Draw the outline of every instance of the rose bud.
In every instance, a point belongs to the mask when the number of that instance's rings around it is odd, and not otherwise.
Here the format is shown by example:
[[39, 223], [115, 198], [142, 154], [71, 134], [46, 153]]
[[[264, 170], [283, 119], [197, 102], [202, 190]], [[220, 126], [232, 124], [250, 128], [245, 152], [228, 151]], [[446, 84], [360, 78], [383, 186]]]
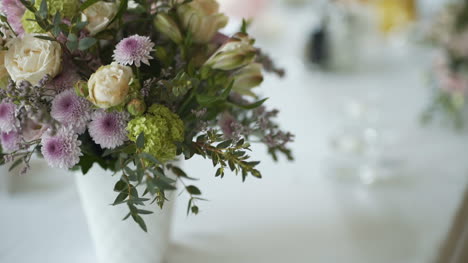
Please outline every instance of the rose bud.
[[127, 110], [131, 115], [135, 116], [139, 116], [143, 114], [146, 110], [146, 106], [145, 102], [139, 99], [132, 99], [127, 105]]
[[77, 95], [83, 97], [87, 97], [89, 94], [88, 85], [86, 81], [81, 80], [77, 82], [76, 82], [74, 86], [75, 91]]
[[260, 85], [263, 81], [262, 69], [262, 65], [258, 63], [252, 63], [238, 70], [234, 73], [232, 77], [234, 81], [233, 86], [233, 91], [237, 93], [242, 95], [246, 95], [255, 97], [255, 94], [251, 90], [251, 89]]
[[182, 41], [182, 35], [180, 31], [178, 26], [172, 18], [166, 14], [162, 13], [159, 13], [154, 20], [154, 26], [163, 34], [168, 37], [174, 42], [179, 45]]
[[256, 50], [253, 46], [254, 41], [247, 35], [243, 33], [238, 33], [229, 40], [224, 44], [205, 62], [205, 65], [215, 69], [226, 70], [234, 70], [249, 64], [253, 62], [256, 56]]
[[130, 87], [134, 81], [134, 77], [131, 67], [120, 65], [114, 62], [110, 65], [102, 66], [92, 75], [88, 81], [88, 87], [89, 91], [88, 100], [92, 102], [97, 107], [105, 109], [120, 105], [127, 99]]
[[191, 31], [190, 32], [194, 43], [201, 44], [205, 44], [211, 41], [216, 33], [227, 25], [228, 19], [225, 15], [219, 12], [219, 4], [214, 0], [194, 0], [178, 7], [177, 12], [180, 19], [185, 30]]

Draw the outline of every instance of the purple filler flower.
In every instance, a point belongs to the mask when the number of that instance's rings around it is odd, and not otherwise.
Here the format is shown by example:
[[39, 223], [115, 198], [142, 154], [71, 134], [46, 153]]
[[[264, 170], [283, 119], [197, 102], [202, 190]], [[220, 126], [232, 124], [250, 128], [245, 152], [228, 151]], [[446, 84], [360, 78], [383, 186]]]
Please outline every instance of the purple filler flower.
[[0, 104], [0, 131], [7, 132], [9, 132], [16, 129], [16, 125], [15, 111], [16, 107], [13, 103], [3, 100]]
[[132, 65], [134, 64], [138, 67], [140, 67], [142, 63], [149, 65], [149, 59], [153, 59], [150, 54], [155, 44], [151, 42], [150, 38], [145, 36], [134, 35], [121, 40], [117, 45], [113, 56], [116, 62], [123, 65]]
[[2, 144], [2, 149], [7, 152], [12, 152], [18, 150], [19, 148], [20, 139], [17, 132], [15, 131], [11, 131], [9, 132], [1, 132], [0, 136], [1, 146]]
[[127, 112], [106, 112], [101, 110], [94, 113], [88, 129], [91, 136], [93, 140], [103, 148], [107, 148], [112, 149], [121, 145], [128, 139], [126, 129], [129, 116]]
[[21, 36], [24, 32], [24, 31], [21, 20], [26, 9], [25, 8], [23, 4], [18, 0], [2, 0], [1, 6], [2, 12], [6, 15], [8, 22], [16, 33]]
[[85, 132], [87, 123], [90, 119], [91, 103], [84, 98], [79, 96], [72, 89], [64, 91], [55, 97], [53, 101], [52, 100], [51, 115], [52, 117], [64, 125], [69, 126], [78, 134]]
[[76, 165], [79, 161], [82, 154], [80, 149], [81, 141], [78, 140], [78, 135], [73, 132], [70, 128], [61, 128], [54, 136], [49, 133], [44, 134], [42, 138], [42, 153], [46, 161], [50, 167], [54, 168], [69, 169]]

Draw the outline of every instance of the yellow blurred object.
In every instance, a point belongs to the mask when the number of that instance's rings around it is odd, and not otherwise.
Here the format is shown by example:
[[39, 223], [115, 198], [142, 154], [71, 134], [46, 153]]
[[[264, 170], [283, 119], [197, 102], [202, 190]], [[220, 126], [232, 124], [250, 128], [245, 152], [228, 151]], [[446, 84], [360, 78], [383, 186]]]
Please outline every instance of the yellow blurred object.
[[389, 33], [403, 29], [415, 20], [417, 16], [416, 12], [416, 0], [374, 0], [374, 2], [379, 21], [379, 26], [380, 30], [384, 33]]

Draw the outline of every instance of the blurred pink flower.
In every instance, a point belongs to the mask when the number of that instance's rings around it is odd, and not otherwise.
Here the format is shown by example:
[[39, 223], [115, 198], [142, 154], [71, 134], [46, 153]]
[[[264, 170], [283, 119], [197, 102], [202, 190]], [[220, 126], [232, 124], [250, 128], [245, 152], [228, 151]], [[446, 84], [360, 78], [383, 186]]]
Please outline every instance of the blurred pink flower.
[[224, 0], [220, 2], [221, 6], [221, 10], [229, 16], [240, 18], [247, 18], [245, 19], [253, 18], [259, 15], [263, 9], [267, 6], [269, 0]]
[[24, 124], [24, 126], [22, 130], [22, 135], [25, 141], [28, 142], [40, 139], [44, 133], [48, 128], [48, 126], [40, 124], [30, 119], [27, 119]]
[[452, 72], [448, 66], [446, 59], [442, 57], [438, 58], [435, 63], [435, 71], [437, 79], [441, 88], [446, 91], [450, 93], [467, 93], [468, 89], [468, 79], [461, 74], [455, 73], [457, 72]]

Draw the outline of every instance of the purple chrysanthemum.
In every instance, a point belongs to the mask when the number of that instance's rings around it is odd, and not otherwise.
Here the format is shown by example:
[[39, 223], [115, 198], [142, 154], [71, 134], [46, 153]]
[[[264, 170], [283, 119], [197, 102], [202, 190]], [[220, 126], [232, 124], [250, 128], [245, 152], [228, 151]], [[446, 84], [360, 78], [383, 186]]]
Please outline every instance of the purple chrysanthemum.
[[73, 132], [70, 128], [66, 128], [62, 128], [54, 135], [47, 133], [43, 135], [41, 145], [42, 143], [42, 153], [49, 166], [53, 168], [69, 169], [76, 165], [79, 161], [82, 154], [80, 149], [81, 141], [78, 140], [78, 135]]
[[134, 64], [138, 67], [140, 67], [142, 63], [149, 65], [149, 59], [153, 58], [150, 54], [155, 44], [151, 41], [149, 37], [145, 36], [133, 35], [122, 40], [117, 44], [113, 57], [115, 61], [122, 65], [132, 65]]
[[11, 26], [14, 31], [19, 35], [23, 35], [24, 31], [21, 20], [26, 9], [25, 8], [23, 4], [18, 0], [3, 0], [1, 4], [2, 12], [6, 15], [8, 22]]
[[93, 140], [103, 148], [107, 148], [112, 149], [121, 145], [128, 139], [126, 129], [129, 116], [127, 112], [107, 112], [100, 110], [93, 113], [92, 120], [89, 124], [88, 130]]
[[81, 134], [86, 130], [86, 126], [91, 116], [90, 112], [91, 110], [91, 103], [84, 98], [79, 96], [72, 90], [66, 90], [56, 96], [52, 102], [51, 116], [58, 121], [63, 124], [71, 127], [77, 134]]
[[5, 132], [9, 132], [16, 129], [16, 123], [15, 112], [16, 108], [15, 104], [12, 103], [4, 100], [0, 104], [0, 131]]
[[7, 152], [12, 152], [18, 150], [19, 148], [20, 139], [17, 132], [15, 131], [11, 131], [9, 132], [1, 132], [0, 136], [1, 146], [2, 144], [2, 149]]

